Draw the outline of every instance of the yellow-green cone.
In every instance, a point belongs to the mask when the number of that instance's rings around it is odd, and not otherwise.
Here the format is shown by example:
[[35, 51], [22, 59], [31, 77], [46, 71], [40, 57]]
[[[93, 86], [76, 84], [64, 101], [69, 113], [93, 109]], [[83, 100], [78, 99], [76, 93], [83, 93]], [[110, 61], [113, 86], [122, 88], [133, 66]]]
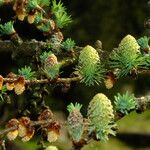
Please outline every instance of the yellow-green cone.
[[86, 83], [84, 84], [91, 86], [89, 85], [94, 85], [95, 83], [97, 84], [101, 83], [101, 81], [103, 78], [103, 74], [104, 70], [102, 65], [101, 65], [99, 56], [97, 51], [92, 47], [88, 45], [85, 47], [84, 47], [80, 54], [79, 59], [79, 63], [77, 69], [81, 75], [82, 77], [82, 81], [80, 81]]
[[115, 135], [115, 132], [111, 128], [115, 126], [113, 121], [114, 121], [113, 107], [112, 106], [111, 102], [104, 94], [100, 93], [99, 93], [95, 95], [89, 104], [88, 108], [88, 112], [87, 114], [89, 121], [90, 124], [89, 127], [90, 132], [96, 132], [96, 135], [97, 139], [104, 140], [108, 140], [108, 135], [110, 134]]
[[122, 40], [119, 45], [119, 50], [126, 52], [124, 51], [130, 51], [136, 53], [136, 52], [140, 52], [139, 49], [140, 51], [140, 46], [138, 44], [136, 40], [133, 36], [129, 35], [125, 36]]
[[138, 67], [144, 65], [144, 59], [141, 54], [140, 50], [140, 46], [138, 44], [136, 40], [133, 36], [129, 35], [128, 35], [124, 37], [120, 43], [118, 48], [114, 50], [110, 56], [111, 61], [110, 62], [110, 67], [115, 69], [119, 69], [118, 76], [121, 77], [129, 75], [127, 74], [132, 74], [132, 71], [136, 70]]

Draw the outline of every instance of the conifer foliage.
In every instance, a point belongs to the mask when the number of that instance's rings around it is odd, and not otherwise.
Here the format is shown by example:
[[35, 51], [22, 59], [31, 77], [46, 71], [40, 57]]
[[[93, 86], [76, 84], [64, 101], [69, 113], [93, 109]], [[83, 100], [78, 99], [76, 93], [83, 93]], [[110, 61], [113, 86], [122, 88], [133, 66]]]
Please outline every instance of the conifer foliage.
[[[78, 103], [71, 103], [67, 106], [68, 114], [67, 120], [63, 122], [58, 121], [47, 103], [50, 101], [49, 95], [51, 95], [52, 89], [57, 86], [60, 86], [66, 94], [74, 81], [84, 85], [94, 87], [95, 85], [102, 86], [104, 82], [107, 89], [112, 89], [119, 78], [131, 77], [135, 77], [139, 74], [150, 70], [150, 50], [149, 41], [150, 37], [145, 36], [137, 38], [129, 34], [123, 37], [119, 45], [111, 51], [107, 58], [105, 57], [106, 52], [94, 46], [86, 45], [83, 47], [78, 46], [73, 39], [64, 37], [62, 29], [68, 26], [72, 21], [71, 15], [68, 15], [67, 10], [61, 1], [51, 0], [0, 0], [0, 7], [4, 7], [5, 5], [9, 5], [15, 15], [13, 18], [8, 18], [6, 22], [0, 24], [0, 50], [9, 50], [12, 54], [12, 59], [20, 68], [15, 69], [13, 73], [12, 70], [7, 74], [0, 72], [0, 104], [13, 105], [21, 100], [22, 100], [20, 105], [13, 118], [9, 118], [4, 130], [0, 130], [0, 142], [4, 150], [5, 148], [5, 140], [15, 141], [19, 136], [22, 142], [29, 142], [34, 136], [40, 136], [40, 142], [41, 149], [50, 150], [57, 150], [57, 146], [49, 145], [48, 147], [43, 143], [47, 141], [50, 143], [56, 142], [59, 138], [61, 134], [61, 130], [66, 127], [74, 149], [80, 149], [86, 144], [93, 139], [99, 141], [108, 141], [110, 136], [116, 136], [117, 120], [133, 111], [142, 112], [150, 107], [150, 96], [138, 98], [128, 92], [123, 94], [117, 93], [114, 98], [108, 97], [103, 93], [96, 93], [91, 99], [87, 108]], [[29, 24], [41, 33], [44, 38], [43, 41], [31, 40], [26, 41], [17, 33], [16, 22], [25, 22]], [[86, 116], [82, 115], [82, 109], [83, 107], [87, 114]], [[26, 65], [21, 65], [23, 60]], [[69, 71], [68, 67], [72, 68]]]

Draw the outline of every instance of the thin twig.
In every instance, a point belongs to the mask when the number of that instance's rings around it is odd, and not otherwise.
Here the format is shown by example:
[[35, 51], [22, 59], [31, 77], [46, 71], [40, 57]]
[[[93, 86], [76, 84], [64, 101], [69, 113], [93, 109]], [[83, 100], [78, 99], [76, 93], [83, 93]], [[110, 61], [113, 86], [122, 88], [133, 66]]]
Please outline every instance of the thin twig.
[[[55, 84], [60, 83], [69, 83], [79, 81], [81, 80], [81, 77], [74, 77], [70, 78], [58, 78], [57, 80], [43, 79], [37, 80], [39, 79], [31, 80], [25, 80], [25, 83], [28, 84], [43, 84], [54, 83], [52, 84], [57, 83]], [[14, 82], [18, 79], [14, 78], [3, 78], [3, 80], [6, 84], [7, 82], [12, 83]]]
[[53, 119], [49, 119], [47, 120], [43, 120], [35, 121], [31, 121], [30, 126], [31, 127], [35, 126], [46, 125], [54, 121]]

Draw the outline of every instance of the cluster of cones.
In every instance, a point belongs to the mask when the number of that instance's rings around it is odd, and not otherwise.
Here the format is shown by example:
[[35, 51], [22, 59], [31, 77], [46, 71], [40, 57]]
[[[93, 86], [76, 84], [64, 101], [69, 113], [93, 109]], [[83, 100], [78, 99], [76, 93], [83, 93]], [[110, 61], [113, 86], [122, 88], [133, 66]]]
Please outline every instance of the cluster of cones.
[[0, 90], [2, 90], [3, 86], [6, 86], [6, 88], [9, 92], [10, 91], [14, 90], [17, 95], [18, 95], [22, 94], [25, 90], [25, 78], [22, 76], [16, 77], [18, 76], [13, 73], [9, 73], [6, 77], [7, 78], [9, 78], [13, 80], [12, 82], [7, 82], [4, 84], [3, 85], [4, 81], [4, 79], [0, 74]]
[[53, 114], [50, 109], [46, 109], [39, 115], [38, 120], [39, 121], [31, 121], [29, 117], [22, 117], [19, 119], [12, 119], [7, 123], [6, 128], [7, 129], [11, 129], [7, 134], [7, 138], [10, 140], [14, 140], [19, 136], [23, 142], [26, 142], [30, 140], [33, 136], [35, 132], [35, 126], [40, 126], [45, 132], [46, 130], [47, 140], [50, 142], [54, 142], [58, 139], [60, 132], [60, 124], [56, 121], [53, 118]]

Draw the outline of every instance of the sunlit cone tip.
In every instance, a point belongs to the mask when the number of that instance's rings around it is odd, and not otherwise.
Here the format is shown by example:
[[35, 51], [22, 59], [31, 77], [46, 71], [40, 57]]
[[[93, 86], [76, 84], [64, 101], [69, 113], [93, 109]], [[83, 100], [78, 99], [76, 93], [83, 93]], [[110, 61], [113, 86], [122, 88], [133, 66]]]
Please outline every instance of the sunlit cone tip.
[[131, 35], [128, 35], [124, 37], [121, 41], [119, 45], [119, 49], [123, 51], [127, 51], [134, 52], [134, 53], [141, 52], [139, 51], [140, 47], [137, 42], [135, 38]]
[[44, 150], [57, 150], [59, 149], [55, 146], [49, 146]]
[[82, 78], [81, 82], [83, 82], [87, 85], [90, 86], [96, 84], [100, 84], [103, 78], [105, 70], [103, 67], [103, 66], [100, 61], [100, 58], [97, 51], [92, 47], [88, 45], [89, 46], [84, 47], [82, 51], [80, 53], [79, 58], [79, 62], [77, 68], [77, 72], [78, 70], [82, 77]]
[[86, 46], [85, 46], [81, 52], [79, 57], [79, 61], [81, 61], [81, 63], [85, 61], [84, 60], [85, 58], [87, 62], [91, 60], [92, 61], [94, 62], [92, 63], [97, 63], [98, 60], [99, 62], [99, 56], [97, 52], [92, 46], [88, 45]]

